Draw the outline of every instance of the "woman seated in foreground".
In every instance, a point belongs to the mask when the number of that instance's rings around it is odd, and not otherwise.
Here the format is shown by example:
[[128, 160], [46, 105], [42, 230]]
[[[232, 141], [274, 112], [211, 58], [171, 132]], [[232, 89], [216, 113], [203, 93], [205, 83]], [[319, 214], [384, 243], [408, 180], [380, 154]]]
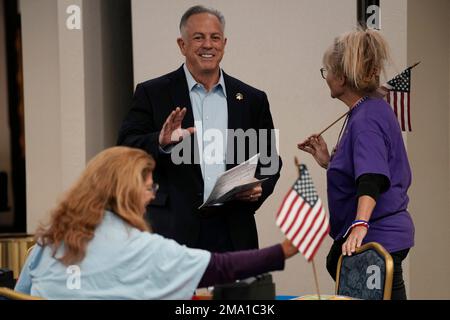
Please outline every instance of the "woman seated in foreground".
[[212, 253], [203, 250], [188, 248], [173, 241], [152, 233], [144, 218], [146, 206], [154, 197], [158, 186], [151, 180], [155, 162], [145, 151], [124, 147], [113, 147], [100, 153], [90, 161], [79, 179], [54, 209], [48, 227], [41, 226], [36, 233], [37, 244], [29, 256], [20, 275], [15, 290], [24, 293], [49, 299], [190, 299], [195, 289], [245, 278], [272, 271], [284, 269], [284, 261], [298, 252], [287, 239], [281, 244], [262, 249], [223, 253]]

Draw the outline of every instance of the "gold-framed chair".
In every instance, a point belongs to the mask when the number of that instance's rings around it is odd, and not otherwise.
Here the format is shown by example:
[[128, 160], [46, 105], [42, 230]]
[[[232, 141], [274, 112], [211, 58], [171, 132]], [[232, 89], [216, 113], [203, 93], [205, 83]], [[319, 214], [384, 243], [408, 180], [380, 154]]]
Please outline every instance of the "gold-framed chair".
[[0, 300], [43, 300], [43, 299], [39, 297], [33, 296], [15, 291], [9, 288], [4, 287], [0, 287]]
[[35, 240], [33, 236], [28, 234], [0, 234], [0, 268], [5, 268], [13, 271], [13, 278], [17, 279], [22, 269], [28, 255], [30, 251], [30, 247], [35, 244]]
[[34, 248], [36, 245], [37, 244], [34, 244], [32, 245], [28, 248], [25, 256], [25, 260], [27, 259], [31, 252]]
[[393, 271], [393, 260], [390, 254], [385, 250], [383, 246], [375, 242], [370, 242], [356, 249], [356, 252], [350, 256], [345, 256], [341, 255], [338, 262], [336, 278], [336, 294], [360, 299], [377, 300], [390, 300], [392, 291]]

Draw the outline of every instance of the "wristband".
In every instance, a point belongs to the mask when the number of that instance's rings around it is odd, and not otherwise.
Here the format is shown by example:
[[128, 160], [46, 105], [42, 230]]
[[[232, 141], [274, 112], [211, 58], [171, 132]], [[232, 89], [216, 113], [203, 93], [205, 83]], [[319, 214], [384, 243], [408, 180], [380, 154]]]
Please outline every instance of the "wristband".
[[368, 221], [362, 220], [354, 220], [351, 225], [347, 230], [344, 235], [343, 238], [345, 238], [352, 229], [357, 226], [362, 226], [366, 228], [367, 229], [369, 229], [369, 225]]

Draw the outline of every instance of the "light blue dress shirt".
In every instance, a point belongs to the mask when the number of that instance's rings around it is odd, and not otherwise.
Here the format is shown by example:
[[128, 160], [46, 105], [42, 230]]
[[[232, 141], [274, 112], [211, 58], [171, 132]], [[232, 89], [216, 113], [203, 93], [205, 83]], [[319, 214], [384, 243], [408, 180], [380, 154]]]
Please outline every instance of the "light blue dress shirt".
[[[36, 245], [25, 263], [15, 288], [16, 291], [50, 299], [190, 299], [198, 285], [209, 263], [211, 255], [208, 251], [197, 249], [191, 249], [156, 234], [141, 231], [129, 225], [114, 213], [106, 211], [103, 220], [95, 231], [95, 236], [88, 244], [85, 258], [74, 268], [79, 270], [79, 280], [77, 285], [76, 274], [73, 267], [68, 268], [52, 256], [52, 250], [49, 246], [43, 247]], [[60, 257], [63, 250], [62, 246], [55, 256]]]
[[204, 86], [196, 81], [191, 74], [184, 63], [183, 68], [186, 76], [193, 113], [195, 123], [201, 170], [204, 182], [204, 202], [208, 198], [218, 177], [226, 171], [226, 160], [227, 138], [228, 119], [227, 98], [225, 84], [222, 70], [220, 70], [220, 77], [218, 82], [208, 93]]

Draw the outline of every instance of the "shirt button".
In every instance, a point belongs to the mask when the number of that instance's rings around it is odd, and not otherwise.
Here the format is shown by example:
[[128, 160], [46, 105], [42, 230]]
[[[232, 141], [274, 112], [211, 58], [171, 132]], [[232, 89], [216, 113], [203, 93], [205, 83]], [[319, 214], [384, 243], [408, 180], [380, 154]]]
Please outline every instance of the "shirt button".
[[206, 120], [209, 120], [209, 116], [206, 116]]

